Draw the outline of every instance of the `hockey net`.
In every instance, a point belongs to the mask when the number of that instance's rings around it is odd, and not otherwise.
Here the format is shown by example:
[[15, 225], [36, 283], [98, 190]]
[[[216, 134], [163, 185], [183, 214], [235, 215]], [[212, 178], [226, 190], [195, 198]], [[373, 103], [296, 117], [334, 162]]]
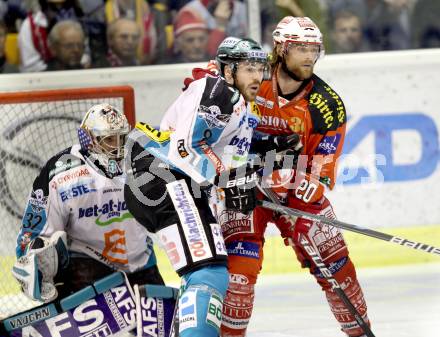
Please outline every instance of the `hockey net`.
[[48, 159], [60, 151], [72, 145], [77, 142], [77, 129], [86, 111], [93, 105], [106, 102], [118, 108], [125, 113], [131, 125], [135, 122], [134, 105], [134, 93], [132, 88], [128, 86], [70, 89], [0, 93], [0, 273], [0, 320], [35, 305], [24, 297], [20, 292], [18, 284], [12, 276], [11, 269], [15, 259], [15, 245], [26, 201], [34, 180], [40, 169]]

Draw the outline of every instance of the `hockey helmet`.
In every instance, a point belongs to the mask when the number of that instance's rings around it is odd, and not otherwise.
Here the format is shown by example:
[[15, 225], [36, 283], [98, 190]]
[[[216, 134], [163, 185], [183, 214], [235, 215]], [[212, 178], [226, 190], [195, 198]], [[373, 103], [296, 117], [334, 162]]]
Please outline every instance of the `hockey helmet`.
[[244, 39], [233, 37], [227, 37], [222, 42], [217, 49], [216, 58], [221, 75], [224, 75], [224, 66], [230, 64], [234, 73], [236, 71], [236, 67], [239, 62], [246, 61], [261, 63], [267, 66], [268, 56], [259, 43], [249, 38], [244, 38]]
[[87, 152], [94, 161], [98, 161], [101, 167], [105, 169], [106, 173], [111, 177], [121, 173], [120, 164], [124, 156], [124, 151], [125, 139], [130, 130], [129, 124], [124, 114], [114, 107], [106, 103], [95, 105], [88, 110], [78, 130], [79, 141], [82, 149]]
[[283, 51], [286, 52], [290, 44], [316, 45], [319, 46], [319, 52], [317, 56], [317, 59], [324, 56], [323, 36], [316, 24], [308, 17], [298, 17], [286, 16], [279, 22], [272, 35], [275, 46], [278, 43], [283, 45]]

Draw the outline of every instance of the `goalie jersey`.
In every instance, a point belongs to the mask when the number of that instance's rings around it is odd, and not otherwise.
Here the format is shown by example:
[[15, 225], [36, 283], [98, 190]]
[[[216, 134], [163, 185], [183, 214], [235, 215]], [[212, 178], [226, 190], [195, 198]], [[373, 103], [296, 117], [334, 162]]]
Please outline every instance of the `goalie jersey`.
[[27, 244], [37, 236], [49, 237], [56, 231], [67, 231], [69, 252], [73, 256], [77, 254], [89, 256], [105, 264], [114, 269], [130, 272], [155, 264], [152, 241], [146, 229], [135, 220], [128, 210], [124, 198], [124, 175], [111, 179], [100, 173], [85, 160], [79, 145], [75, 145], [50, 158], [35, 180], [26, 207], [17, 241], [16, 253], [17, 257], [24, 255]]

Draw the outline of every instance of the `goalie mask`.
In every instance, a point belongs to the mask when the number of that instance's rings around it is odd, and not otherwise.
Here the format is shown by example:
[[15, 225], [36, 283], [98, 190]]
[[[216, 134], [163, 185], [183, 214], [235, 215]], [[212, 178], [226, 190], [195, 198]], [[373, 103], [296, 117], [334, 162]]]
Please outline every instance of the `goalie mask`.
[[122, 173], [121, 164], [124, 157], [124, 151], [125, 139], [130, 130], [129, 124], [125, 115], [109, 104], [98, 104], [89, 109], [84, 118], [78, 130], [79, 141], [81, 146], [81, 149], [87, 153], [92, 162], [105, 171], [104, 173], [111, 178]]

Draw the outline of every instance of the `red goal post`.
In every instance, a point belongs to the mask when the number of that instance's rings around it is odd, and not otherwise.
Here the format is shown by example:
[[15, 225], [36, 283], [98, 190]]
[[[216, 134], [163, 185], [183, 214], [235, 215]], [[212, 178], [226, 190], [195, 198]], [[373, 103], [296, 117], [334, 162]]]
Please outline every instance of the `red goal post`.
[[60, 151], [78, 142], [77, 137], [77, 129], [83, 117], [90, 107], [96, 104], [107, 102], [125, 113], [130, 124], [134, 127], [135, 121], [135, 113], [134, 90], [129, 86], [110, 86], [103, 87], [7, 92], [0, 93], [0, 320], [36, 304], [30, 302], [20, 293], [18, 284], [13, 278], [11, 272], [12, 265], [15, 260], [15, 251], [16, 241], [26, 200], [32, 186], [33, 181], [44, 163], [51, 157]]
[[123, 99], [123, 110], [130, 124], [134, 127], [135, 120], [134, 89], [130, 86], [111, 86], [107, 87], [98, 87], [84, 88], [62, 89], [28, 91], [12, 92], [0, 92], [0, 104], [22, 103], [33, 102], [46, 102], [66, 100], [83, 100], [88, 98], [95, 99], [115, 98], [119, 97]]

